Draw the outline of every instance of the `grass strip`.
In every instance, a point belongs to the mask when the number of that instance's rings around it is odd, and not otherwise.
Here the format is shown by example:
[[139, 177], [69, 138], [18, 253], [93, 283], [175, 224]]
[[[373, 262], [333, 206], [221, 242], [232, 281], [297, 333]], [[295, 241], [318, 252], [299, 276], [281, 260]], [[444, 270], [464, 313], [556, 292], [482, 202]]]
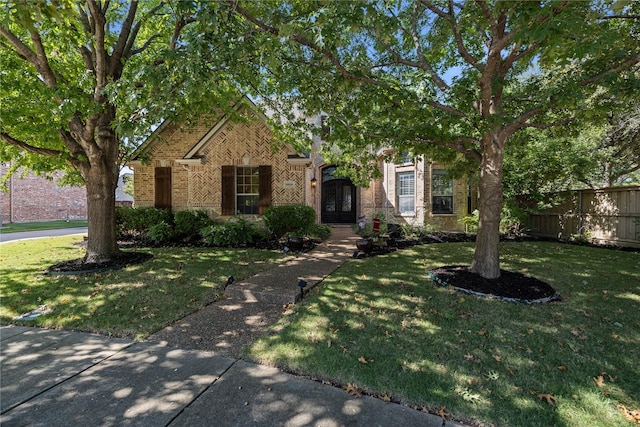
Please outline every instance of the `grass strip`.
[[45, 221], [3, 224], [0, 231], [3, 234], [31, 231], [48, 230], [56, 229], [73, 228], [87, 227], [87, 220], [57, 220], [55, 221]]
[[640, 254], [547, 242], [511, 242], [501, 244], [502, 268], [534, 276], [552, 285], [561, 294], [562, 300], [544, 304], [526, 305], [472, 296], [436, 285], [428, 279], [426, 270], [440, 266], [468, 263], [473, 253], [473, 244], [455, 243], [420, 246], [386, 255], [350, 261], [330, 276], [299, 305], [273, 327], [272, 332], [255, 342], [245, 353], [248, 358], [340, 385], [351, 392], [363, 391], [379, 397], [450, 415], [460, 421], [485, 425], [549, 426], [617, 426], [634, 425], [629, 416], [640, 409], [640, 317]]

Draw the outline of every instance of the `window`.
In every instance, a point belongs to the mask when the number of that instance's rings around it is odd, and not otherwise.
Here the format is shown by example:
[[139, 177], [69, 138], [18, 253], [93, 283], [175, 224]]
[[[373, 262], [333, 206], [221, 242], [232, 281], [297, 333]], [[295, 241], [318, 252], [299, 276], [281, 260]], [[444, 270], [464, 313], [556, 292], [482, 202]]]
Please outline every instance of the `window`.
[[446, 176], [446, 171], [441, 169], [434, 169], [432, 172], [432, 214], [453, 214], [453, 180]]
[[398, 212], [401, 214], [415, 214], [415, 173], [411, 171], [409, 172], [401, 172], [397, 173], [397, 184], [398, 206]]
[[222, 166], [222, 215], [249, 214], [263, 214], [265, 209], [271, 205], [271, 166], [267, 165], [258, 167], [252, 166]]
[[415, 162], [414, 158], [409, 151], [403, 151], [398, 157], [397, 161], [399, 165], [403, 165], [412, 164]]
[[242, 214], [257, 214], [259, 210], [259, 172], [258, 167], [237, 167], [236, 174], [236, 194], [237, 200], [236, 204], [237, 208], [237, 213]]

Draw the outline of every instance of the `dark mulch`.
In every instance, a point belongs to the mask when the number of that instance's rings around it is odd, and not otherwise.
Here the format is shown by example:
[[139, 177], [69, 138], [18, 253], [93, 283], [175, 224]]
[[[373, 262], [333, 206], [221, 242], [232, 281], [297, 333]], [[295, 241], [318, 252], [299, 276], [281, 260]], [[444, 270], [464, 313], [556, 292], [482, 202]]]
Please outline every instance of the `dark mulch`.
[[471, 272], [467, 266], [454, 265], [436, 268], [429, 271], [431, 277], [437, 283], [444, 286], [451, 286], [459, 290], [478, 295], [485, 295], [511, 301], [528, 303], [535, 302], [546, 302], [559, 299], [559, 296], [554, 288], [541, 280], [518, 273], [502, 270], [499, 279], [486, 279], [475, 273]]
[[121, 252], [121, 254], [108, 262], [98, 263], [86, 263], [83, 258], [65, 261], [58, 263], [46, 269], [44, 275], [59, 275], [86, 274], [106, 270], [112, 270], [126, 267], [127, 266], [141, 263], [153, 258], [153, 254], [142, 252]]

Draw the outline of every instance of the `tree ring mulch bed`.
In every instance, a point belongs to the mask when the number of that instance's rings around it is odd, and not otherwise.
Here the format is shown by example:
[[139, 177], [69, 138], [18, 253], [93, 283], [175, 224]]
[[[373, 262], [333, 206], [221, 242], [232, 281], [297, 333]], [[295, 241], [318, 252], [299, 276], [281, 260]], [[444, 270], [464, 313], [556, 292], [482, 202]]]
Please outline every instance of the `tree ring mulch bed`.
[[45, 275], [74, 275], [87, 274], [104, 271], [120, 269], [130, 265], [138, 264], [146, 261], [154, 257], [152, 253], [138, 252], [121, 252], [121, 254], [108, 262], [98, 263], [86, 263], [83, 258], [65, 261], [56, 264], [47, 268], [44, 272]]
[[475, 273], [470, 272], [468, 266], [452, 265], [428, 270], [428, 276], [437, 284], [443, 286], [450, 286], [459, 291], [478, 296], [494, 298], [506, 301], [529, 304], [549, 302], [560, 299], [560, 296], [552, 286], [538, 279], [515, 272], [502, 270], [499, 279], [486, 279]]

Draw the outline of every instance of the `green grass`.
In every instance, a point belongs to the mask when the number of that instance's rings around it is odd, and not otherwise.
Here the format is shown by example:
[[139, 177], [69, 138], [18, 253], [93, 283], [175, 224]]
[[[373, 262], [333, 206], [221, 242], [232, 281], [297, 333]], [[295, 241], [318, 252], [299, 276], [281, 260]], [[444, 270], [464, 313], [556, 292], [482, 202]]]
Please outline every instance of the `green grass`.
[[19, 232], [32, 231], [55, 229], [87, 227], [87, 220], [58, 220], [56, 221], [33, 222], [17, 223], [11, 223], [3, 224], [0, 231], [2, 234]]
[[222, 287], [229, 275], [242, 279], [283, 262], [286, 258], [280, 252], [249, 249], [169, 248], [143, 250], [156, 256], [150, 261], [123, 269], [78, 276], [45, 276], [41, 273], [48, 267], [60, 261], [81, 258], [85, 251], [76, 244], [79, 240], [77, 236], [66, 236], [5, 243], [0, 245], [0, 320], [3, 324], [18, 323], [12, 319], [45, 304], [51, 312], [32, 321], [20, 323], [26, 325], [94, 332], [108, 335], [144, 338], [176, 320], [220, 298], [223, 291]]
[[473, 252], [472, 244], [459, 243], [420, 246], [383, 256], [350, 261], [330, 276], [268, 334], [257, 341], [244, 353], [246, 357], [296, 372], [411, 405], [436, 411], [442, 407], [457, 420], [485, 425], [512, 426], [619, 426], [632, 425], [624, 416], [620, 404], [630, 410], [640, 410], [640, 254], [551, 243], [506, 243], [501, 246], [502, 268], [535, 276], [551, 284], [562, 296], [562, 301], [536, 305], [522, 305], [475, 297], [437, 286], [426, 278], [426, 270], [437, 266], [469, 263]]

